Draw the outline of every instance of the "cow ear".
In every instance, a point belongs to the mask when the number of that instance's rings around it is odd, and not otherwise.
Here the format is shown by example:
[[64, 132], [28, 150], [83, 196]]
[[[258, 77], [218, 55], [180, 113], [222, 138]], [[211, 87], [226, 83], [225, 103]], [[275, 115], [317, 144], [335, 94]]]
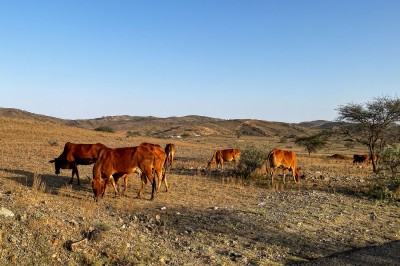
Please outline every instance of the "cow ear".
[[55, 161], [55, 159], [51, 160], [50, 159], [49, 163], [54, 163]]

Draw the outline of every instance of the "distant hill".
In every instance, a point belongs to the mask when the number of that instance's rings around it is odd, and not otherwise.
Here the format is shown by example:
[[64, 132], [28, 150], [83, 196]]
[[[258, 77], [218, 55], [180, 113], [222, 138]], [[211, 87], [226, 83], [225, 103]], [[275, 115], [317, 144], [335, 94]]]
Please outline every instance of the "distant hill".
[[325, 129], [329, 130], [339, 126], [342, 124], [339, 122], [334, 122], [323, 120], [314, 120], [316, 121], [312, 121], [302, 122], [298, 124], [298, 125], [302, 127], [320, 129]]
[[106, 127], [110, 128], [116, 132], [128, 133], [134, 135], [141, 135], [157, 137], [188, 136], [227, 136], [231, 135], [258, 136], [270, 137], [275, 136], [289, 137], [302, 136], [314, 133], [322, 129], [328, 129], [334, 126], [332, 122], [321, 120], [309, 122], [304, 122], [297, 124], [293, 123], [275, 122], [251, 119], [220, 119], [194, 115], [179, 117], [158, 118], [150, 116], [146, 117], [122, 115], [120, 116], [108, 116], [92, 119], [85, 119], [69, 120], [31, 113], [26, 111], [10, 108], [0, 108], [0, 116], [29, 119], [58, 124], [89, 129], [95, 129], [101, 127]]

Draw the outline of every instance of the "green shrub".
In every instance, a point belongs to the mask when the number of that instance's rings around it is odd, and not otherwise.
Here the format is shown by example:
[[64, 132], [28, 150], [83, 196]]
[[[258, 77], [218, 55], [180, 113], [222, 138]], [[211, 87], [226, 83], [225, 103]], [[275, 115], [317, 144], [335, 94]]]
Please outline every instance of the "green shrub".
[[110, 133], [114, 133], [115, 132], [114, 129], [110, 128], [112, 127], [106, 126], [102, 126], [94, 129], [97, 131], [106, 132]]
[[400, 179], [396, 178], [398, 179], [392, 180], [385, 180], [378, 183], [373, 186], [372, 188], [365, 192], [365, 196], [372, 199], [388, 201], [400, 201]]
[[397, 178], [400, 174], [400, 144], [394, 144], [392, 145], [388, 145], [383, 151], [381, 155], [381, 158], [379, 166], [379, 172], [381, 172], [385, 175], [388, 171], [392, 178]]
[[254, 172], [256, 170], [262, 167], [266, 162], [267, 161], [270, 150], [269, 148], [265, 147], [258, 148], [253, 146], [248, 146], [248, 147], [242, 150], [238, 166], [236, 170], [237, 175], [245, 178], [249, 178]]
[[140, 136], [140, 132], [134, 131], [127, 131], [127, 136], [126, 134], [127, 139], [129, 137], [137, 136]]

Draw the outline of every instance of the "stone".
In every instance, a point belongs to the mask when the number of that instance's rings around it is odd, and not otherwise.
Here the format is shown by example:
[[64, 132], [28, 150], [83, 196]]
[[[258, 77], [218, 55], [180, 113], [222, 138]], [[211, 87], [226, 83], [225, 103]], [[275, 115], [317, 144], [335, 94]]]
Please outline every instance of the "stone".
[[0, 210], [0, 216], [10, 217], [14, 217], [14, 213], [10, 210], [7, 209], [3, 207], [1, 207]]

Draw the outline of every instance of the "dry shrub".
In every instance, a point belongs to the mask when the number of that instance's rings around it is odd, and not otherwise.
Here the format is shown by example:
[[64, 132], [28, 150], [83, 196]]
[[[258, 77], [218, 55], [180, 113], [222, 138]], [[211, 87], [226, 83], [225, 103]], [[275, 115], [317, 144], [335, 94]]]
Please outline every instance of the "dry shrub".
[[40, 173], [39, 175], [36, 171], [33, 175], [33, 181], [32, 188], [32, 192], [43, 192], [43, 194], [46, 190], [46, 186], [45, 182], [41, 180]]
[[72, 197], [73, 194], [74, 196], [74, 192], [72, 188], [72, 184], [66, 184], [62, 186], [59, 190], [59, 195], [61, 195], [67, 197]]

